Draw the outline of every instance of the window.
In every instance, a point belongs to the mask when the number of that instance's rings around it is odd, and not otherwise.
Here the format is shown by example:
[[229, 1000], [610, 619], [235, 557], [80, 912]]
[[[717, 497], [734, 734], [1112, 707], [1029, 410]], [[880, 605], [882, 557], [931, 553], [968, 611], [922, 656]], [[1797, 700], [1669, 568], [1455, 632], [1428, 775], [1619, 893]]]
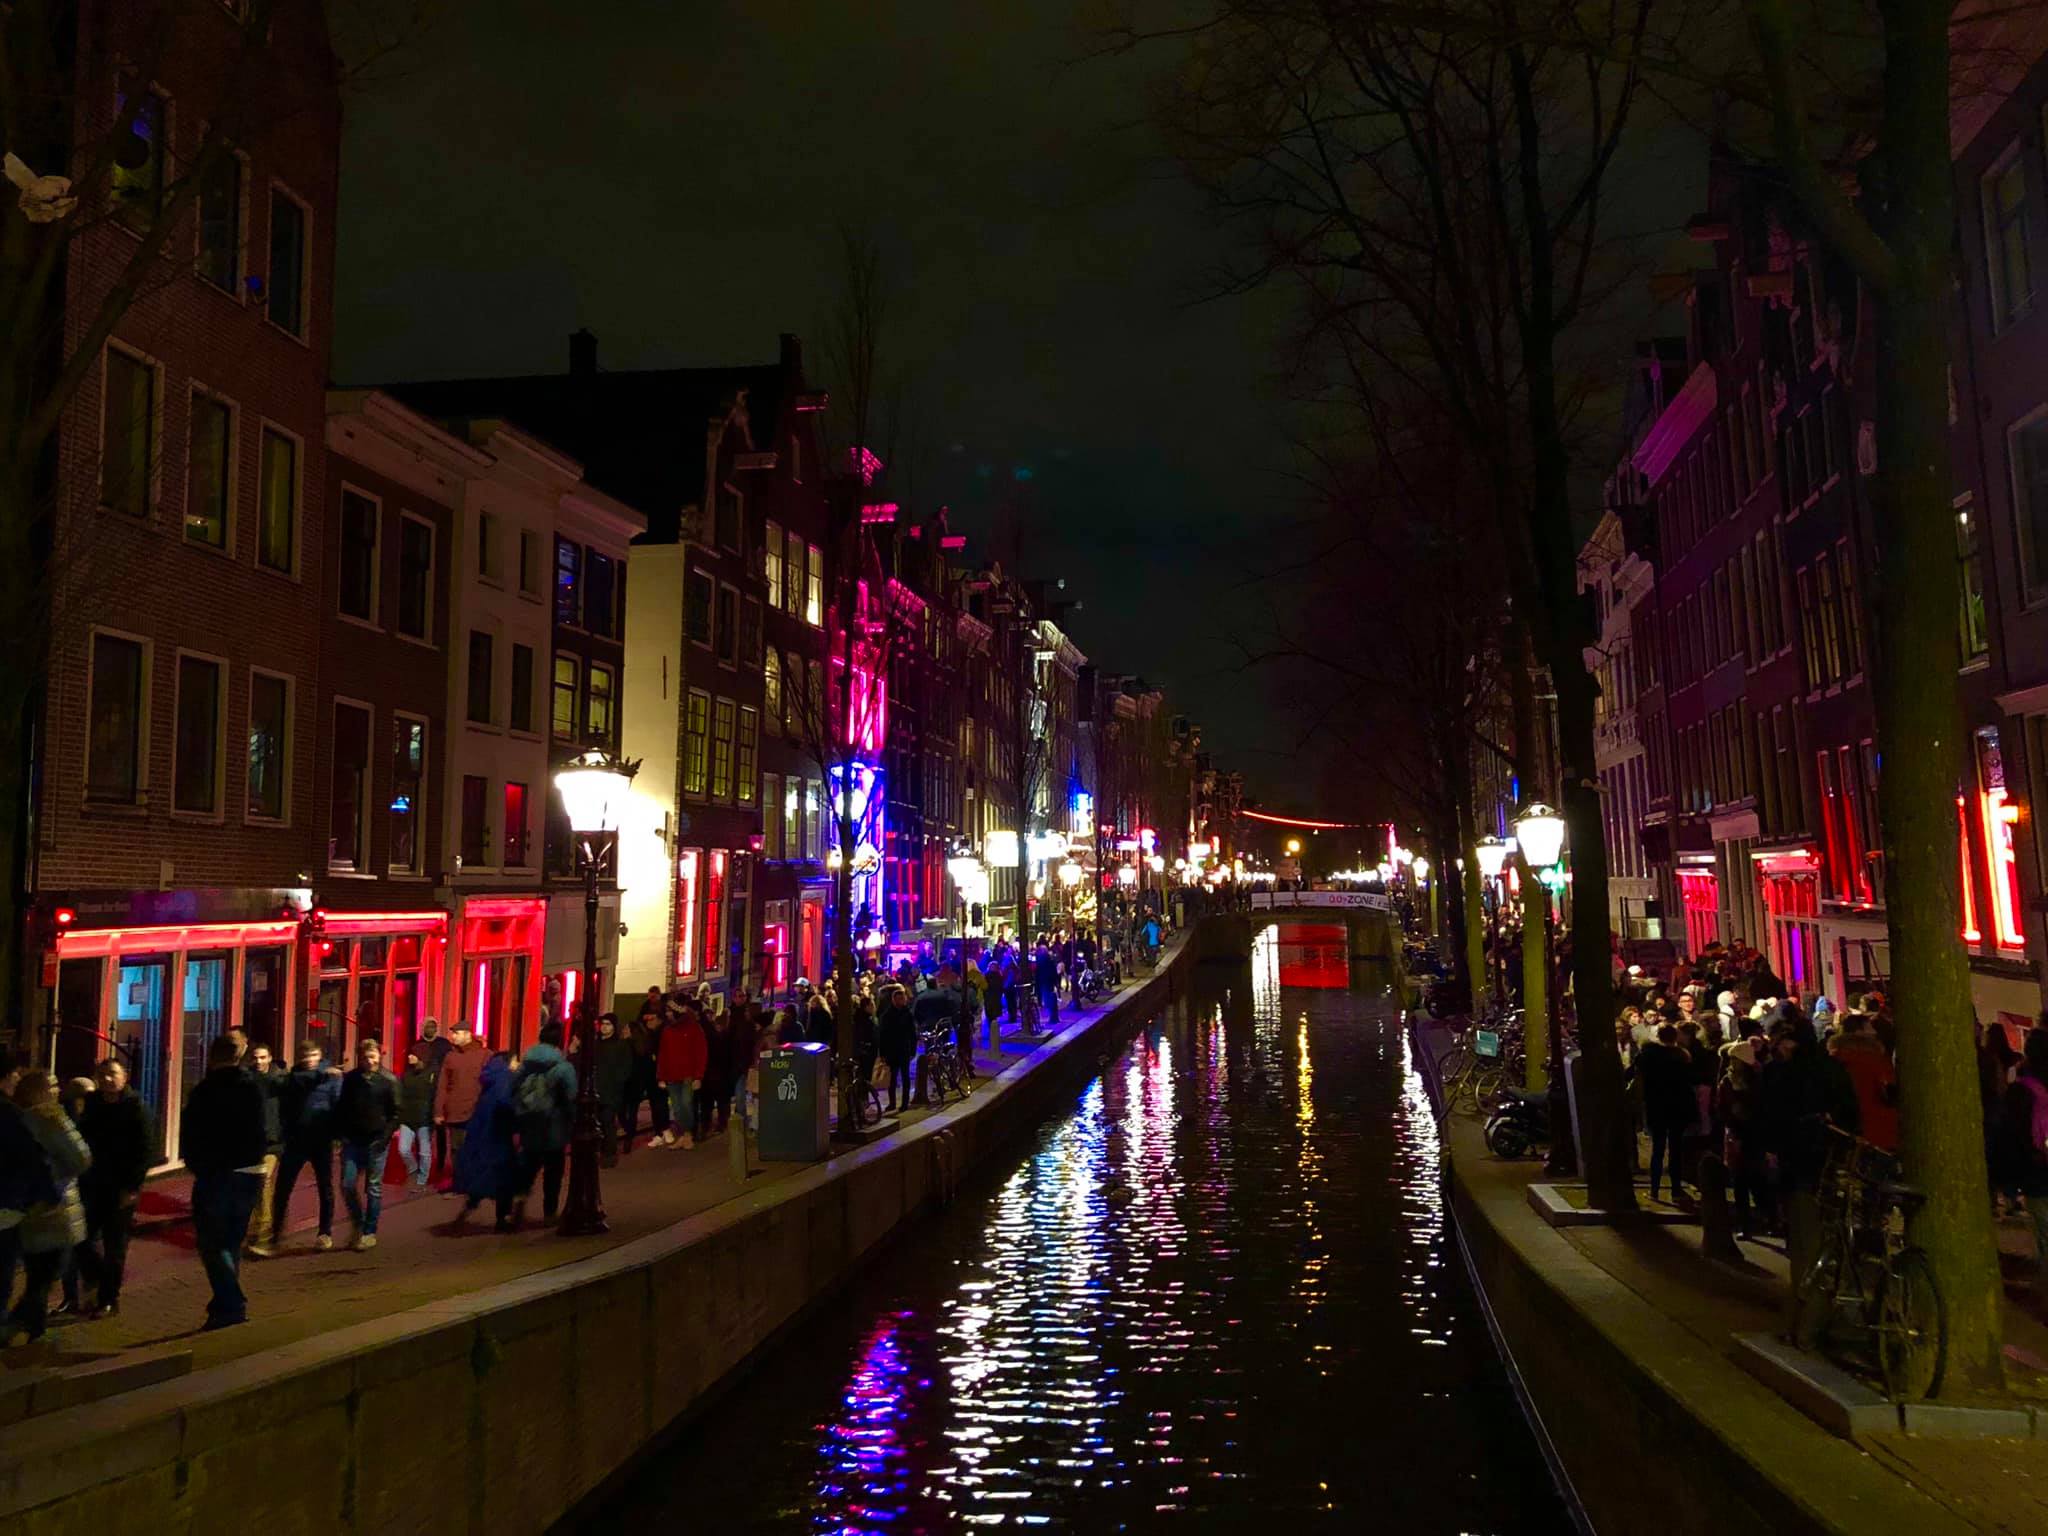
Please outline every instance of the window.
[[433, 525], [418, 518], [407, 515], [401, 517], [398, 584], [397, 632], [404, 637], [432, 643], [433, 601], [433, 583], [436, 549], [436, 531]]
[[130, 805], [141, 801], [144, 779], [148, 652], [144, 641], [95, 632], [91, 639], [86, 776], [86, 799], [96, 803]]
[[294, 573], [296, 554], [296, 528], [299, 499], [299, 446], [293, 438], [266, 426], [261, 433], [260, 468], [261, 473], [257, 559], [260, 566], [286, 574]]
[[609, 638], [621, 638], [617, 575], [618, 562], [594, 549], [587, 552], [587, 572], [584, 602], [584, 626], [594, 635]]
[[555, 622], [567, 626], [576, 627], [582, 623], [582, 547], [566, 539], [557, 538], [555, 566]]
[[1982, 191], [1988, 287], [1992, 329], [2000, 330], [2028, 308], [2033, 295], [2029, 258], [2029, 218], [2025, 157], [2016, 143], [1982, 181]]
[[715, 581], [709, 573], [701, 570], [692, 570], [688, 575], [686, 586], [685, 619], [685, 632], [688, 639], [696, 644], [709, 646], [712, 641], [713, 606], [715, 601]]
[[806, 580], [806, 545], [793, 529], [786, 532], [786, 553], [784, 573], [785, 610], [793, 617], [801, 617], [803, 612]]
[[2030, 418], [2015, 425], [2009, 433], [2009, 450], [2025, 583], [2031, 596], [2048, 587], [2048, 408], [2041, 409]]
[[503, 786], [502, 800], [504, 864], [508, 867], [525, 867], [529, 862], [530, 845], [528, 812], [529, 804], [528, 787], [524, 782], [508, 781]]
[[1956, 529], [1958, 572], [1958, 630], [1961, 659], [1968, 663], [1988, 654], [1988, 619], [1985, 603], [1979, 536], [1971, 497], [1966, 495], [1956, 501]]
[[188, 463], [184, 527], [186, 540], [216, 549], [226, 549], [231, 505], [234, 440], [232, 408], [223, 401], [195, 390], [190, 397]]
[[366, 832], [373, 716], [369, 708], [336, 699], [334, 708], [333, 761], [330, 809], [328, 868], [353, 871], [369, 868]]
[[575, 740], [580, 673], [580, 660], [574, 655], [556, 654], [553, 664], [551, 711], [551, 726], [553, 737], [562, 740]]
[[465, 775], [462, 780], [460, 818], [460, 860], [464, 866], [481, 866], [487, 863], [489, 848], [488, 803], [488, 778], [478, 775]]
[[808, 573], [805, 600], [805, 621], [814, 626], [823, 626], [823, 597], [824, 577], [823, 552], [817, 545], [811, 545], [808, 549]]
[[282, 189], [273, 186], [270, 201], [270, 229], [267, 310], [269, 320], [294, 336], [305, 336], [308, 238], [306, 208]]
[[1745, 383], [1741, 391], [1741, 404], [1743, 435], [1743, 481], [1746, 496], [1760, 482], [1765, 473], [1762, 441], [1763, 427], [1758, 398], [1752, 385]]
[[493, 584], [500, 583], [498, 518], [491, 511], [480, 511], [478, 515], [477, 558], [477, 573], [480, 578]]
[[153, 364], [110, 345], [105, 353], [101, 446], [101, 506], [139, 518], [147, 516], [153, 503], [160, 379]]
[[714, 800], [729, 801], [733, 794], [735, 731], [735, 701], [721, 697], [714, 703], [710, 781], [710, 795]]
[[537, 534], [532, 529], [520, 528], [519, 533], [519, 557], [518, 576], [520, 593], [531, 596], [538, 596], [541, 591], [541, 577], [539, 564], [540, 542]]
[[806, 697], [807, 730], [816, 738], [823, 739], [827, 731], [828, 716], [822, 665], [814, 659], [808, 662]]
[[532, 647], [515, 643], [511, 652], [511, 692], [509, 724], [512, 731], [533, 732], [534, 651]]
[[765, 653], [763, 680], [763, 712], [769, 734], [779, 734], [782, 726], [782, 669], [780, 652], [771, 646]]
[[740, 547], [740, 535], [742, 520], [742, 499], [739, 492], [730, 485], [720, 486], [715, 500], [714, 519], [716, 541], [720, 548], [737, 551]]
[[824, 812], [825, 797], [823, 780], [813, 779], [806, 781], [803, 806], [805, 843], [808, 857], [822, 862], [827, 854]]
[[1849, 544], [1844, 540], [1838, 543], [1836, 551], [1836, 577], [1841, 618], [1843, 668], [1845, 676], [1855, 676], [1864, 670], [1863, 639], [1861, 629], [1861, 615], [1858, 603]]
[[696, 849], [682, 849], [677, 857], [676, 926], [676, 971], [679, 978], [696, 974], [698, 959], [697, 936], [698, 891], [701, 851]]
[[810, 848], [804, 837], [805, 827], [803, 816], [804, 784], [794, 775], [790, 775], [784, 783], [782, 810], [784, 822], [783, 839], [784, 857], [791, 860], [802, 860], [810, 857]]
[[726, 880], [728, 857], [726, 850], [711, 850], [708, 856], [703, 909], [703, 964], [707, 972], [715, 973], [724, 968], [723, 933], [727, 886]]
[[251, 671], [247, 745], [247, 780], [245, 816], [251, 820], [281, 823], [286, 820], [292, 685], [287, 678], [266, 672]]
[[[130, 120], [126, 142], [118, 147], [111, 175], [111, 192], [119, 218], [131, 228], [141, 232], [153, 226], [162, 209], [166, 187], [166, 143], [169, 114], [167, 101], [159, 92], [143, 91]], [[131, 76], [116, 97], [116, 112], [126, 114], [129, 106], [129, 92], [138, 89]]]
[[389, 867], [394, 874], [423, 874], [424, 849], [421, 833], [426, 824], [424, 799], [427, 732], [426, 720], [398, 714], [394, 719], [392, 792], [389, 807], [390, 842]]
[[705, 792], [708, 775], [710, 712], [710, 695], [702, 690], [691, 689], [686, 696], [682, 769], [682, 788], [685, 795], [701, 797]]
[[752, 707], [741, 706], [739, 713], [735, 776], [737, 798], [740, 804], [752, 806], [758, 784], [758, 742], [759, 712]]
[[373, 624], [377, 616], [377, 572], [381, 507], [374, 499], [344, 486], [340, 496], [339, 608], [342, 615]]
[[1766, 656], [1776, 655], [1786, 644], [1780, 590], [1780, 573], [1776, 541], [1768, 530], [1756, 537], [1758, 587], [1756, 594], [1760, 620], [1760, 628]]
[[202, 279], [231, 294], [237, 291], [240, 276], [242, 225], [242, 162], [237, 154], [223, 150], [202, 179], [198, 194], [198, 246], [194, 269]]
[[1824, 552], [1816, 557], [1814, 572], [1814, 594], [1820, 609], [1819, 618], [1824, 657], [1822, 680], [1832, 684], [1845, 675], [1840, 632], [1840, 616], [1832, 553]]
[[615, 674], [611, 667], [593, 661], [588, 669], [587, 739], [595, 744], [608, 747], [612, 743], [615, 726]]
[[767, 606], [779, 610], [784, 607], [783, 590], [784, 570], [783, 531], [777, 521], [769, 520], [765, 523], [763, 550], [763, 562]]
[[219, 799], [223, 690], [223, 668], [220, 661], [180, 654], [176, 683], [173, 776], [173, 810], [185, 813], [212, 816], [220, 811]]
[[715, 650], [721, 665], [732, 666], [737, 663], [739, 642], [738, 623], [738, 594], [736, 589], [723, 584], [718, 590], [715, 632]]
[[763, 636], [763, 610], [760, 600], [749, 597], [744, 600], [739, 635], [740, 661], [749, 668], [758, 667], [762, 662]]
[[761, 775], [761, 788], [763, 856], [769, 859], [780, 859], [784, 857], [782, 783], [780, 775], [770, 773]]
[[492, 676], [494, 660], [494, 640], [492, 635], [483, 631], [472, 630], [469, 635], [467, 682], [467, 718], [470, 722], [487, 725], [493, 723], [494, 681]]

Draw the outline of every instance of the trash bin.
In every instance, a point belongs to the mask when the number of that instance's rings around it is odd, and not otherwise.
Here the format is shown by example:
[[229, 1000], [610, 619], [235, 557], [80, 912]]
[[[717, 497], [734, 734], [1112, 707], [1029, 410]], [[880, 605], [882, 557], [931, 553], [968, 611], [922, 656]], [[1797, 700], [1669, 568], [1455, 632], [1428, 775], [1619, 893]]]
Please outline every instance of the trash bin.
[[759, 1065], [759, 1113], [758, 1152], [763, 1161], [816, 1161], [828, 1156], [829, 1146], [831, 1048], [821, 1042], [803, 1042], [763, 1053]]

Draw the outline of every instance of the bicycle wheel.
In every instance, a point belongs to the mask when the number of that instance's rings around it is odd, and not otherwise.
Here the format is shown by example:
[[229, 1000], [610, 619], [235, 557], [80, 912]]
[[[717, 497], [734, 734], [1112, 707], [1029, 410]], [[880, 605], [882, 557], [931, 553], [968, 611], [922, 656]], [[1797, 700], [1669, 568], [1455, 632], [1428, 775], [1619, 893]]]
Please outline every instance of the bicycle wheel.
[[1948, 1328], [1945, 1304], [1928, 1257], [1921, 1249], [1906, 1247], [1891, 1258], [1881, 1273], [1875, 1304], [1878, 1358], [1888, 1396], [1894, 1401], [1916, 1401], [1934, 1396], [1939, 1390], [1944, 1372]]
[[1848, 1252], [1846, 1231], [1838, 1221], [1824, 1227], [1815, 1257], [1799, 1285], [1793, 1341], [1796, 1345], [1824, 1353], [1837, 1328], [1838, 1299], [1851, 1259]]

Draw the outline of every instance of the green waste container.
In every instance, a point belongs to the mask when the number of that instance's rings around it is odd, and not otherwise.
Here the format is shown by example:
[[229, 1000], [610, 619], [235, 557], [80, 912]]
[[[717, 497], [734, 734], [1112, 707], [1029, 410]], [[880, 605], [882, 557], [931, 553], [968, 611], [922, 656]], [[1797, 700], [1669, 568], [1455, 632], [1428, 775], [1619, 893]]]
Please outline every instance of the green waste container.
[[831, 1049], [823, 1043], [804, 1042], [764, 1053], [760, 1060], [758, 1152], [762, 1160], [807, 1162], [823, 1159], [829, 1152], [830, 1082]]

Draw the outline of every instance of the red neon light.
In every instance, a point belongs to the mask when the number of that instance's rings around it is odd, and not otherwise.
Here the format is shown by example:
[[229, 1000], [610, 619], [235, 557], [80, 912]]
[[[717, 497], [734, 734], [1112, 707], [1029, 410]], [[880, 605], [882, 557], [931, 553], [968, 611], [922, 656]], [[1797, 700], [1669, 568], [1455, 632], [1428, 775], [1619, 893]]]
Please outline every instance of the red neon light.
[[1982, 935], [1977, 919], [1969, 838], [1962, 796], [1956, 798], [1959, 841], [1960, 871], [1963, 923], [1961, 936], [1968, 942], [1980, 942]]
[[191, 947], [219, 945], [225, 947], [266, 940], [289, 940], [297, 936], [299, 926], [296, 921], [268, 921], [178, 925], [88, 930], [70, 929], [56, 936], [60, 953], [73, 956], [112, 953], [119, 949], [178, 946], [181, 941]]
[[[386, 930], [423, 927], [445, 927], [449, 915], [443, 911], [422, 911], [418, 912], [330, 914], [326, 919], [325, 925], [329, 932], [352, 933], [369, 933]], [[472, 901], [468, 909], [473, 912], [478, 904]]]
[[899, 504], [892, 502], [865, 504], [861, 509], [863, 524], [894, 524], [899, 510]]
[[1281, 816], [1249, 810], [1240, 812], [1246, 818], [1277, 825], [1315, 829], [1341, 830], [1354, 828], [1365, 824], [1315, 820]]
[[696, 944], [697, 888], [700, 855], [697, 849], [686, 849], [678, 856], [677, 891], [677, 926], [676, 975], [685, 977], [695, 974], [697, 961]]
[[76, 916], [75, 910], [67, 907], [58, 907], [53, 914], [53, 920], [58, 927], [66, 927], [75, 922]]
[[722, 921], [726, 887], [727, 852], [723, 849], [710, 852], [703, 919], [704, 947], [703, 960], [706, 971], [716, 970], [720, 964], [723, 933]]
[[487, 1040], [488, 1008], [488, 964], [479, 962], [476, 966], [475, 1012], [475, 1034], [480, 1041]]
[[2002, 787], [1978, 792], [1979, 815], [1990, 864], [1992, 909], [1997, 942], [2003, 948], [2024, 949], [2025, 940], [2020, 921], [2020, 889], [2013, 839], [2013, 827], [2019, 816], [2018, 808], [2008, 802], [2007, 793]]
[[581, 980], [581, 973], [574, 968], [564, 972], [561, 977], [562, 993], [562, 1011], [564, 1019], [573, 1019]]
[[464, 912], [466, 917], [533, 917], [545, 914], [547, 902], [545, 898], [499, 897], [472, 897], [465, 903]]

